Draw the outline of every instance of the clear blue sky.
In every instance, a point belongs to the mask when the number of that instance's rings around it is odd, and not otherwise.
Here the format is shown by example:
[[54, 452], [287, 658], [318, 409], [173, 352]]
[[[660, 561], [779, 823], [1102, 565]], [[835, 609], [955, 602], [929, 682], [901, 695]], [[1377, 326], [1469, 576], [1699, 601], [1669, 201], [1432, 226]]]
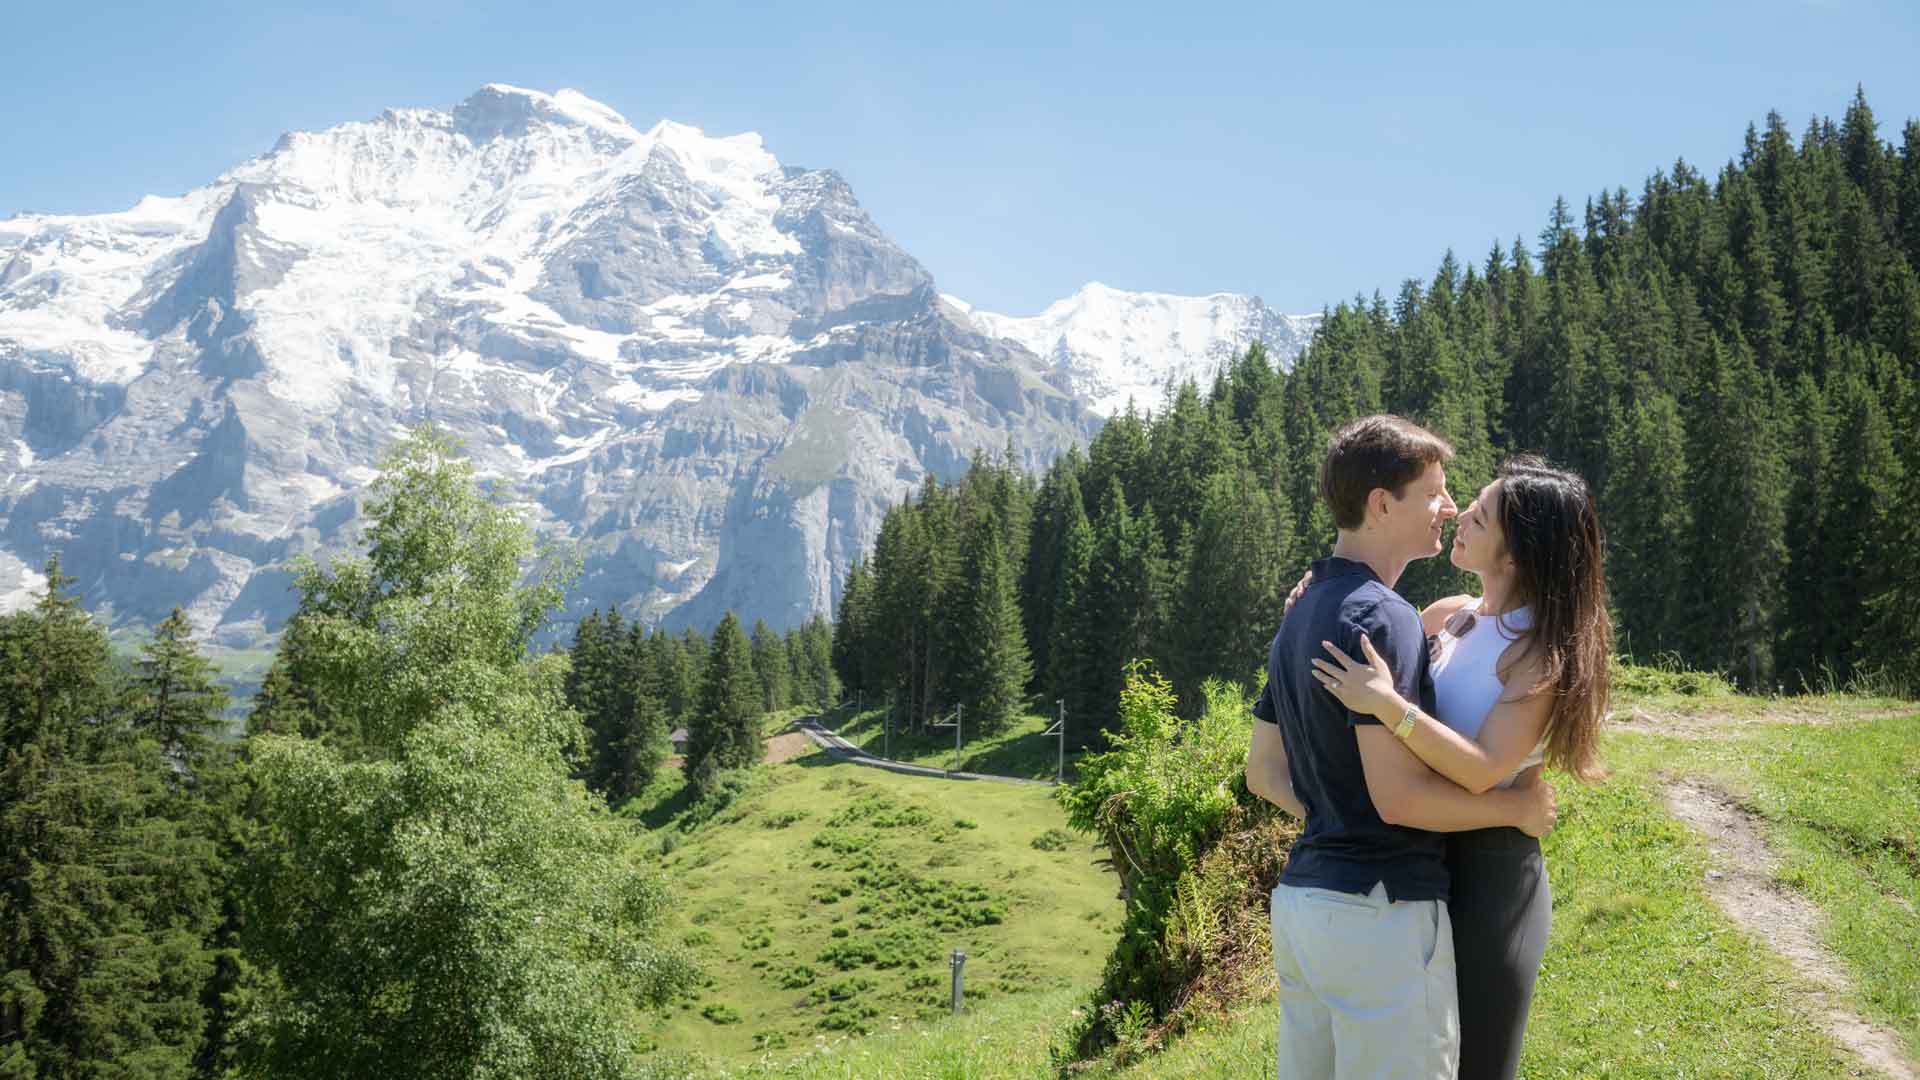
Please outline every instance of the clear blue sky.
[[1738, 152], [1744, 126], [1777, 108], [1797, 135], [1814, 113], [1838, 117], [1861, 82], [1888, 138], [1920, 110], [1920, 6], [1906, 0], [1753, 0], [1749, 3], [1479, 4], [844, 4], [740, 5], [727, 2], [525, 4], [410, 2], [309, 5], [189, 0], [173, 4], [3, 3], [0, 60], [10, 92], [0, 111], [0, 217], [24, 209], [77, 213], [122, 209], [146, 193], [177, 194], [270, 147], [281, 132], [369, 118], [390, 105], [450, 106], [491, 80], [549, 90], [574, 86], [645, 126], [664, 116], [720, 134], [757, 130], [785, 163], [839, 169], [884, 229], [926, 265], [946, 291], [1008, 314], [1028, 314], [1093, 279], [1123, 288], [1192, 293], [1231, 289], [1296, 312], [1429, 273], [1448, 246], [1478, 262], [1493, 241], [1536, 236], [1556, 194], [1579, 204], [1603, 186], [1637, 188], [1648, 173], [1682, 155], [1710, 171]]

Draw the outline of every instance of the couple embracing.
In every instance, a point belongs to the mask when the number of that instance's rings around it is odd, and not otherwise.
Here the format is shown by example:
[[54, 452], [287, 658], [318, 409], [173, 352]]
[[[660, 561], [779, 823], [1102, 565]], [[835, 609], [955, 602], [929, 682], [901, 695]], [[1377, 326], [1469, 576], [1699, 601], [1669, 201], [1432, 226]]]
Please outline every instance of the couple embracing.
[[[1554, 790], [1538, 776], [1543, 761], [1582, 780], [1598, 778], [1597, 741], [1607, 695], [1611, 630], [1601, 566], [1602, 537], [1591, 494], [1581, 478], [1526, 457], [1509, 460], [1463, 512], [1449, 496], [1444, 469], [1454, 452], [1443, 439], [1398, 416], [1372, 416], [1350, 423], [1332, 436], [1319, 483], [1338, 529], [1338, 541], [1296, 589], [1270, 651], [1267, 683], [1259, 698], [1247, 771], [1248, 788], [1306, 821], [1272, 897], [1271, 927], [1280, 1001], [1278, 1072], [1282, 1080], [1385, 1078], [1513, 1078], [1551, 917], [1551, 895], [1538, 840], [1558, 819]], [[1420, 612], [1393, 590], [1409, 563], [1441, 552], [1444, 522], [1458, 516], [1450, 560], [1479, 578], [1480, 595], [1441, 599]]]

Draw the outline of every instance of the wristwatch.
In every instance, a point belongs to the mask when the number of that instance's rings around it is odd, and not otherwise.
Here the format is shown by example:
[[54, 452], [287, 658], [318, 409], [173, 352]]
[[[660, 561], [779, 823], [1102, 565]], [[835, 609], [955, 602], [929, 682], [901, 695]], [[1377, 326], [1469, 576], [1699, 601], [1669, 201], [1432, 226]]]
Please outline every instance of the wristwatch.
[[1397, 724], [1392, 730], [1395, 737], [1403, 741], [1409, 737], [1415, 725], [1415, 720], [1419, 711], [1417, 705], [1409, 704], [1406, 710]]

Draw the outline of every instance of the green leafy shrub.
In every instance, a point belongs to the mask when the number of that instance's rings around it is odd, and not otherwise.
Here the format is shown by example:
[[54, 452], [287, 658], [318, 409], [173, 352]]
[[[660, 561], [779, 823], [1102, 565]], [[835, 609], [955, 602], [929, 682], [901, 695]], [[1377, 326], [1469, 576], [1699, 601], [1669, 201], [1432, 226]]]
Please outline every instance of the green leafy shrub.
[[1719, 697], [1733, 695], [1737, 691], [1718, 673], [1686, 670], [1677, 657], [1669, 655], [1658, 659], [1652, 666], [1615, 659], [1610, 672], [1611, 689], [1615, 695], [1625, 697]]
[[777, 982], [782, 989], [797, 989], [810, 985], [815, 981], [816, 973], [809, 965], [801, 964], [790, 968], [780, 973]]
[[866, 825], [876, 828], [924, 828], [932, 825], [934, 820], [931, 812], [917, 805], [902, 805], [886, 795], [875, 793], [856, 798], [829, 817], [825, 823], [829, 826]]
[[1193, 721], [1179, 718], [1173, 688], [1142, 662], [1129, 665], [1111, 751], [1082, 759], [1079, 783], [1058, 793], [1072, 828], [1096, 836], [1111, 852], [1127, 904], [1121, 932], [1077, 1041], [1082, 1056], [1117, 1050], [1123, 1056], [1138, 1052], [1163, 1031], [1178, 1028], [1187, 1017], [1231, 1002], [1271, 966], [1266, 924], [1267, 899], [1296, 829], [1273, 808], [1245, 792], [1244, 767], [1252, 720], [1244, 690], [1212, 679], [1203, 688], [1205, 707]]
[[1060, 851], [1068, 847], [1072, 841], [1071, 835], [1065, 831], [1057, 828], [1050, 828], [1033, 839], [1031, 845], [1034, 849], [1044, 851]]
[[872, 835], [866, 832], [830, 827], [820, 831], [811, 840], [812, 846], [840, 854], [850, 854], [863, 851], [870, 847], [873, 841]]
[[723, 1003], [710, 1003], [702, 1008], [701, 1016], [713, 1023], [723, 1025], [740, 1023], [741, 1017], [737, 1010], [730, 1006]]
[[850, 1002], [833, 1004], [820, 1019], [818, 1025], [821, 1029], [831, 1031], [844, 1031], [866, 1035], [870, 1030], [870, 1023], [880, 1015], [878, 1009], [872, 1006]]
[[842, 971], [853, 969], [863, 965], [877, 964], [879, 953], [869, 939], [849, 939], [835, 941], [817, 955], [819, 962], [829, 964]]
[[864, 976], [851, 976], [830, 982], [823, 990], [825, 999], [831, 1001], [846, 1001], [874, 988], [877, 984]]
[[750, 767], [720, 771], [714, 774], [700, 797], [683, 813], [678, 826], [684, 831], [692, 831], [718, 816], [752, 788], [755, 774]]

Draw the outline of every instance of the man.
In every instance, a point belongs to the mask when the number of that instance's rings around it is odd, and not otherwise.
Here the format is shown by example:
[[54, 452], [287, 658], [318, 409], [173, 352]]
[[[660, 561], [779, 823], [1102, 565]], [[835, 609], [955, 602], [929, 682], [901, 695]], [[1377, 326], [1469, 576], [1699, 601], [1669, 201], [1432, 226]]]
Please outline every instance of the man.
[[1333, 554], [1313, 564], [1312, 582], [1285, 617], [1270, 649], [1267, 685], [1258, 701], [1247, 775], [1249, 790], [1305, 819], [1272, 899], [1271, 932], [1280, 989], [1279, 1077], [1288, 1080], [1452, 1079], [1458, 1062], [1458, 1006], [1442, 832], [1512, 825], [1537, 836], [1551, 828], [1557, 810], [1545, 783], [1475, 795], [1433, 772], [1401, 744], [1407, 723], [1389, 729], [1372, 716], [1350, 712], [1312, 678], [1310, 662], [1328, 641], [1357, 656], [1363, 635], [1388, 662], [1403, 696], [1432, 714], [1433, 698], [1421, 617], [1392, 587], [1410, 562], [1440, 553], [1443, 523], [1458, 512], [1446, 489], [1444, 466], [1453, 450], [1443, 439], [1402, 418], [1381, 415], [1354, 421], [1333, 435], [1319, 482], [1339, 533]]

